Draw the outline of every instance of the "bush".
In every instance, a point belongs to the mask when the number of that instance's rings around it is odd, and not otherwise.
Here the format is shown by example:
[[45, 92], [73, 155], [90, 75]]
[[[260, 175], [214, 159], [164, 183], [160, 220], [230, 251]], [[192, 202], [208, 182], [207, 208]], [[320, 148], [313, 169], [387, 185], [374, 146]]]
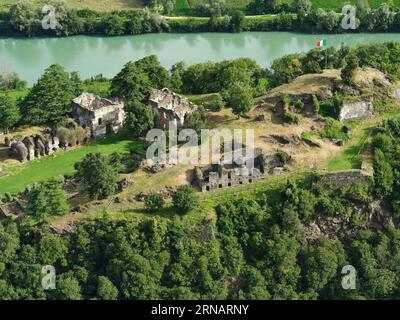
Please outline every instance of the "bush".
[[323, 137], [321, 138], [326, 138], [331, 140], [334, 139], [339, 139], [344, 141], [348, 140], [348, 136], [343, 125], [338, 121], [332, 118], [326, 118], [326, 123], [325, 128], [321, 135]]
[[193, 187], [188, 185], [184, 185], [186, 186], [180, 186], [172, 196], [172, 202], [174, 207], [178, 210], [180, 214], [182, 214], [186, 213], [192, 209], [197, 205], [198, 201]]
[[303, 104], [302, 100], [298, 99], [295, 103], [294, 106], [296, 111], [300, 113], [302, 113], [304, 110], [304, 102]]
[[151, 211], [156, 211], [163, 208], [165, 202], [161, 195], [156, 193], [150, 193], [144, 197], [144, 202], [146, 210]]
[[298, 124], [299, 122], [299, 117], [295, 114], [288, 111], [285, 111], [282, 118], [283, 122], [291, 124]]
[[211, 111], [216, 112], [221, 111], [225, 105], [225, 103], [222, 98], [220, 94], [219, 93], [215, 95], [214, 101], [212, 101], [209, 107]]

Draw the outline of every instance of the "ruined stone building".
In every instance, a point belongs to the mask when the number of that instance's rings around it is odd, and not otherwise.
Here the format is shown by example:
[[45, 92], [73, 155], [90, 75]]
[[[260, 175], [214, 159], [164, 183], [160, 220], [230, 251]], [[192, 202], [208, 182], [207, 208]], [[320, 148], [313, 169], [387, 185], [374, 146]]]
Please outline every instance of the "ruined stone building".
[[150, 94], [149, 101], [149, 105], [152, 109], [154, 114], [155, 120], [155, 127], [162, 129], [169, 129], [169, 123], [173, 122], [176, 127], [178, 128], [184, 124], [184, 122], [189, 114], [197, 110], [198, 106], [195, 105], [186, 98], [169, 91], [166, 87], [163, 89], [156, 89]]
[[90, 134], [92, 138], [100, 138], [110, 133], [116, 133], [122, 128], [125, 117], [124, 106], [123, 100], [118, 98], [103, 98], [90, 93], [83, 93], [72, 101], [72, 113], [74, 118], [79, 125], [90, 130]]
[[277, 174], [281, 172], [284, 164], [278, 156], [279, 155], [266, 156], [259, 148], [254, 150], [253, 166], [249, 168], [246, 163], [246, 159], [243, 158], [238, 161], [237, 157], [234, 155], [234, 161], [230, 163], [224, 163], [223, 160], [217, 164], [213, 164], [203, 167], [196, 167], [194, 170], [194, 178], [193, 182], [200, 188], [202, 192], [206, 192], [215, 189], [232, 186], [250, 183], [256, 180], [265, 178], [271, 175]]

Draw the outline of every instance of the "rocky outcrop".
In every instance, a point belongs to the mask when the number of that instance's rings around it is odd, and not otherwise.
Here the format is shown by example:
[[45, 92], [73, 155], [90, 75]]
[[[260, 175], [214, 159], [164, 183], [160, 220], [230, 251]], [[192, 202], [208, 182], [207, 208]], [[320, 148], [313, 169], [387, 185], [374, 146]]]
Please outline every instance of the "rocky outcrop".
[[43, 135], [26, 136], [22, 140], [14, 139], [8, 139], [7, 143], [10, 149], [10, 154], [15, 157], [22, 162], [31, 161], [40, 157], [53, 154], [55, 152], [60, 148], [60, 142], [58, 137], [50, 134]]
[[11, 147], [10, 148], [11, 152], [19, 161], [24, 162], [28, 160], [28, 150], [24, 143], [20, 141], [16, 141], [11, 143]]
[[340, 111], [339, 118], [340, 121], [345, 122], [343, 121], [358, 120], [364, 120], [369, 118], [373, 116], [373, 112], [374, 110], [373, 106], [372, 99], [368, 99], [370, 100], [353, 101], [353, 102], [347, 101], [349, 102], [344, 102]]

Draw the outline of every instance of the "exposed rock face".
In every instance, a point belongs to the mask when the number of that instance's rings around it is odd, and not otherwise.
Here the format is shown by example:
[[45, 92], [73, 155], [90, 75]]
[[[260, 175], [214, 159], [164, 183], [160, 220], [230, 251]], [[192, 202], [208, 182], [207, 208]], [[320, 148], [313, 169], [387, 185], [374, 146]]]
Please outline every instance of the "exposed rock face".
[[30, 161], [34, 159], [35, 157], [35, 145], [34, 141], [32, 137], [25, 137], [22, 141], [26, 147], [28, 151], [28, 154], [27, 159]]
[[16, 156], [19, 161], [24, 162], [28, 160], [28, 150], [24, 143], [20, 141], [16, 141], [11, 144], [11, 152]]
[[40, 157], [52, 154], [60, 148], [60, 142], [58, 137], [50, 134], [41, 135], [29, 136], [23, 138], [22, 141], [9, 139], [10, 150], [11, 154], [15, 156], [20, 162], [30, 161]]
[[90, 130], [91, 137], [96, 138], [100, 138], [109, 133], [116, 133], [122, 128], [125, 118], [124, 103], [122, 99], [118, 98], [103, 98], [90, 93], [82, 93], [79, 97], [75, 98], [72, 103], [72, 114], [77, 123], [84, 128], [89, 128]]
[[362, 101], [348, 102], [344, 102], [340, 112], [339, 119], [340, 121], [359, 120], [364, 120], [370, 118], [373, 114], [373, 110], [374, 110], [373, 106], [372, 99], [370, 100]]
[[178, 128], [183, 125], [186, 118], [189, 114], [197, 110], [198, 106], [193, 104], [185, 97], [180, 96], [170, 91], [166, 88], [160, 90], [156, 89], [150, 94], [149, 101], [149, 105], [152, 109], [154, 114], [155, 120], [155, 126], [161, 129], [167, 129], [169, 126], [169, 122], [173, 122], [176, 127]]
[[399, 82], [397, 83], [396, 83], [389, 94], [390, 97], [396, 99], [400, 99], [400, 82]]
[[43, 137], [39, 136], [41, 135], [36, 135], [34, 138], [34, 143], [36, 147], [35, 154], [38, 158], [39, 154], [41, 156], [45, 156], [46, 154], [46, 150]]
[[382, 201], [376, 201], [372, 203], [371, 204], [371, 209], [372, 212], [369, 218], [370, 226], [375, 229], [381, 230], [383, 229], [387, 229], [390, 227], [394, 227], [391, 210], [390, 206], [386, 203]]

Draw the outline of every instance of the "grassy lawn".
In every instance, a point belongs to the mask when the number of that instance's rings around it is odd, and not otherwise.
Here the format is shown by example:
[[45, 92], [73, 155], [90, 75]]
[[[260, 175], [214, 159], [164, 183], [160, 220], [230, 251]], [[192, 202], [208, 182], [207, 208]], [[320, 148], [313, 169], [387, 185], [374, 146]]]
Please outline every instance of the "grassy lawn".
[[370, 137], [371, 132], [376, 125], [381, 121], [385, 119], [392, 118], [400, 118], [400, 113], [389, 113], [364, 122], [357, 127], [352, 130], [351, 137], [344, 148], [343, 152], [329, 161], [328, 167], [328, 171], [333, 171], [351, 169], [360, 169], [363, 156], [364, 149], [368, 144]]
[[100, 152], [106, 154], [110, 154], [116, 151], [121, 152], [126, 152], [133, 148], [140, 149], [144, 149], [146, 141], [132, 141], [126, 133], [114, 135], [100, 141], [80, 147], [70, 151], [60, 151], [53, 155], [29, 162], [19, 166], [10, 167], [4, 170], [11, 175], [0, 178], [0, 195], [7, 192], [14, 193], [24, 190], [25, 186], [40, 181], [44, 181], [56, 176], [72, 174], [74, 171], [74, 164], [81, 159], [87, 154], [93, 152]]

